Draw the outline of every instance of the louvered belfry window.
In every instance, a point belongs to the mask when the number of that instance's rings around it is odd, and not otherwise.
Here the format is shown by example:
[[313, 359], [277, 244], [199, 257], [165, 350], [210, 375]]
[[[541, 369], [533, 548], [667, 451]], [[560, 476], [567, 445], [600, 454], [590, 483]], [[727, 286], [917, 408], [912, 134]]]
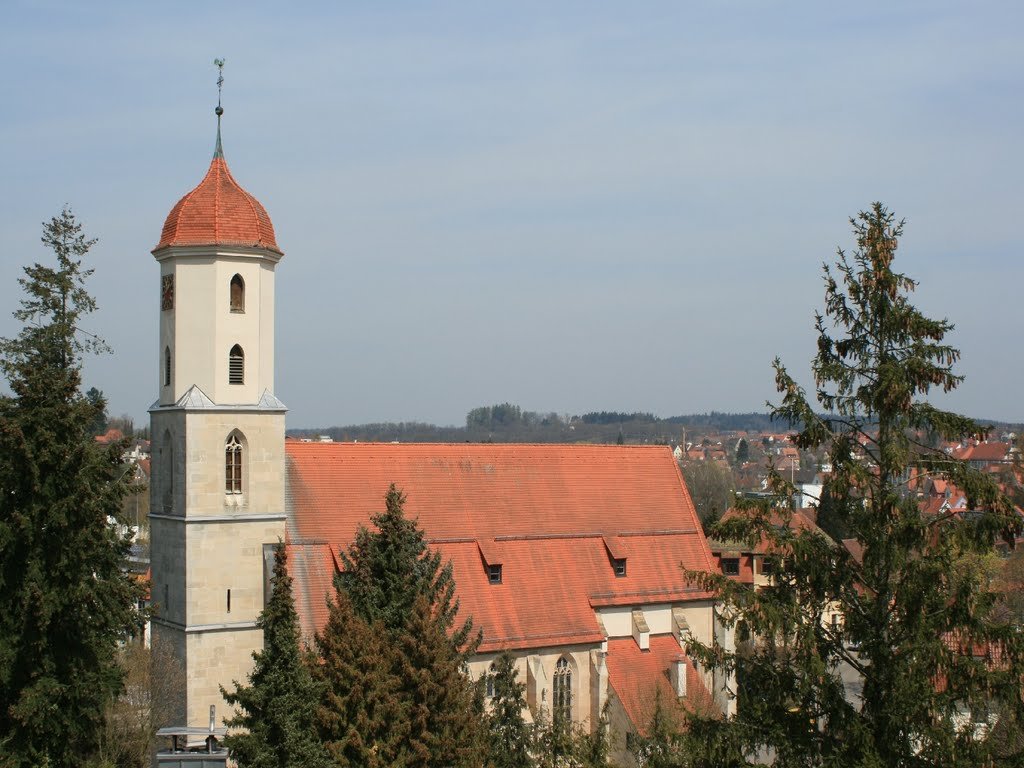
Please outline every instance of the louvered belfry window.
[[230, 311], [234, 313], [245, 313], [245, 287], [243, 278], [239, 274], [235, 274], [230, 282]]
[[567, 723], [571, 722], [572, 712], [572, 671], [569, 662], [565, 657], [560, 657], [556, 664], [553, 680], [553, 717], [557, 720]]
[[227, 440], [225, 448], [225, 492], [232, 494], [242, 494], [242, 445], [237, 436], [233, 433]]
[[229, 384], [244, 384], [244, 353], [241, 347], [237, 344], [230, 349], [229, 358]]
[[164, 362], [164, 386], [170, 386], [171, 382], [171, 356], [169, 347], [165, 347]]

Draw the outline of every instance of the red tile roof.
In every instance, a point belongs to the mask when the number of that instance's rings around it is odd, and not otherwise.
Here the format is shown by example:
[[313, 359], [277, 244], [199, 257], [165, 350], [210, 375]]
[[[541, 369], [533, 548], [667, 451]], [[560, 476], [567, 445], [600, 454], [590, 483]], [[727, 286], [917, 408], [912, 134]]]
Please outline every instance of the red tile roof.
[[234, 180], [222, 155], [216, 154], [206, 175], [197, 187], [180, 199], [170, 212], [163, 227], [161, 238], [154, 251], [173, 246], [228, 245], [258, 247], [279, 253], [271, 220], [264, 207]]
[[1002, 462], [1006, 460], [1010, 452], [1011, 447], [1009, 443], [997, 442], [986, 442], [970, 446], [954, 453], [955, 457], [962, 460], [981, 462]]
[[606, 659], [610, 686], [621, 703], [632, 723], [641, 733], [645, 733], [654, 712], [656, 692], [660, 690], [663, 708], [671, 715], [677, 700], [670, 681], [670, 666], [678, 659], [685, 659], [687, 667], [686, 707], [701, 708], [712, 705], [713, 701], [700, 673], [682, 651], [677, 641], [670, 635], [658, 635], [649, 637], [649, 650], [643, 652], [632, 638], [615, 639], [608, 642], [608, 653]]
[[[359, 526], [384, 509], [383, 497], [392, 481], [407, 494], [406, 514], [418, 520], [431, 545], [452, 563], [462, 611], [485, 633], [481, 651], [600, 642], [604, 637], [593, 610], [598, 606], [651, 604], [698, 599], [708, 596], [685, 581], [680, 564], [695, 570], [712, 570], [713, 562], [679, 469], [668, 447], [570, 445], [307, 443], [287, 441], [289, 540], [292, 545], [316, 543], [336, 552], [350, 544]], [[297, 574], [297, 589], [311, 593], [296, 599], [301, 615], [305, 604], [314, 615], [303, 616], [303, 626], [322, 626], [327, 612], [322, 608], [330, 578], [305, 581]], [[626, 576], [616, 578], [606, 542], [627, 559]], [[490, 584], [484, 558], [501, 559], [502, 584]]]
[[124, 437], [123, 433], [119, 430], [115, 428], [110, 428], [102, 435], [98, 435], [93, 438], [95, 442], [101, 445], [109, 445], [109, 444], [122, 441]]

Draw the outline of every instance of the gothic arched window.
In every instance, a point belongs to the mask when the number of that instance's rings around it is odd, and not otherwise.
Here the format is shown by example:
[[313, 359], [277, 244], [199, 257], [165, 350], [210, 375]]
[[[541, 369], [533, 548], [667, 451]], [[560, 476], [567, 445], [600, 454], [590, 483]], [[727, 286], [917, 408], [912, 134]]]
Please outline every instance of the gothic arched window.
[[563, 656], [556, 663], [553, 681], [553, 690], [552, 713], [554, 719], [564, 722], [571, 722], [572, 714], [572, 670], [568, 659]]
[[242, 474], [243, 446], [237, 433], [233, 432], [228, 438], [225, 445], [225, 492], [229, 494], [242, 494]]
[[231, 279], [230, 284], [230, 311], [234, 313], [245, 313], [245, 286], [243, 278], [239, 274], [235, 274]]
[[244, 384], [244, 353], [241, 347], [236, 344], [231, 349], [229, 355], [229, 384]]
[[173, 499], [175, 466], [174, 447], [169, 430], [165, 430], [160, 448], [163, 465], [161, 469], [166, 478], [164, 482], [163, 491], [161, 495], [163, 509], [160, 511], [166, 514], [172, 513]]
[[171, 355], [169, 347], [165, 347], [164, 357], [163, 386], [171, 386]]

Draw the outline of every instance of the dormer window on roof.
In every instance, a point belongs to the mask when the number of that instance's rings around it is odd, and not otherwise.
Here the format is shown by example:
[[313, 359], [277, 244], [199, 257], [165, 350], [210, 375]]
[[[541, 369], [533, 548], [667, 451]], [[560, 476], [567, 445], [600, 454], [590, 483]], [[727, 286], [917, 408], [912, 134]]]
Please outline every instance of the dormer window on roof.
[[478, 549], [485, 567], [489, 583], [493, 585], [497, 585], [502, 583], [502, 567], [503, 557], [500, 544], [491, 539], [477, 541]]
[[490, 584], [502, 584], [502, 564], [487, 565], [488, 573], [488, 579]]
[[602, 538], [605, 545], [614, 574], [618, 578], [624, 578], [627, 574], [627, 551], [626, 547], [619, 536], [604, 535]]

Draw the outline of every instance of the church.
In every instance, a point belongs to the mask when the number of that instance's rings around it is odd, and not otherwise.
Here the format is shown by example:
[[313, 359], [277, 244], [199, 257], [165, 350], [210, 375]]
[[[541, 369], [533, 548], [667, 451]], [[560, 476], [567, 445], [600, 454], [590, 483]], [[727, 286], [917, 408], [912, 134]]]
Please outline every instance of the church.
[[644, 727], [656, 694], [731, 713], [733, 682], [696, 667], [683, 651], [687, 636], [731, 646], [731, 631], [717, 621], [713, 596], [686, 582], [682, 568], [708, 571], [717, 568], [676, 462], [667, 446], [476, 444], [357, 444], [298, 441], [285, 437], [286, 406], [274, 395], [274, 286], [282, 255], [269, 214], [231, 175], [222, 149], [219, 106], [215, 151], [205, 177], [170, 209], [153, 254], [159, 267], [158, 398], [150, 409], [152, 445], [151, 507], [153, 646], [172, 655], [180, 671], [174, 701], [175, 725], [203, 727], [231, 716], [219, 688], [245, 679], [263, 636], [255, 622], [269, 593], [273, 546], [286, 541], [302, 630], [308, 640], [324, 625], [340, 552], [351, 543], [359, 526], [384, 509], [384, 495], [392, 482], [407, 495], [406, 514], [417, 520], [431, 546], [452, 563], [462, 617], [471, 616], [484, 637], [468, 673], [483, 676], [500, 651], [510, 650], [527, 691], [530, 715], [560, 713], [591, 729], [605, 707], [617, 729]]

